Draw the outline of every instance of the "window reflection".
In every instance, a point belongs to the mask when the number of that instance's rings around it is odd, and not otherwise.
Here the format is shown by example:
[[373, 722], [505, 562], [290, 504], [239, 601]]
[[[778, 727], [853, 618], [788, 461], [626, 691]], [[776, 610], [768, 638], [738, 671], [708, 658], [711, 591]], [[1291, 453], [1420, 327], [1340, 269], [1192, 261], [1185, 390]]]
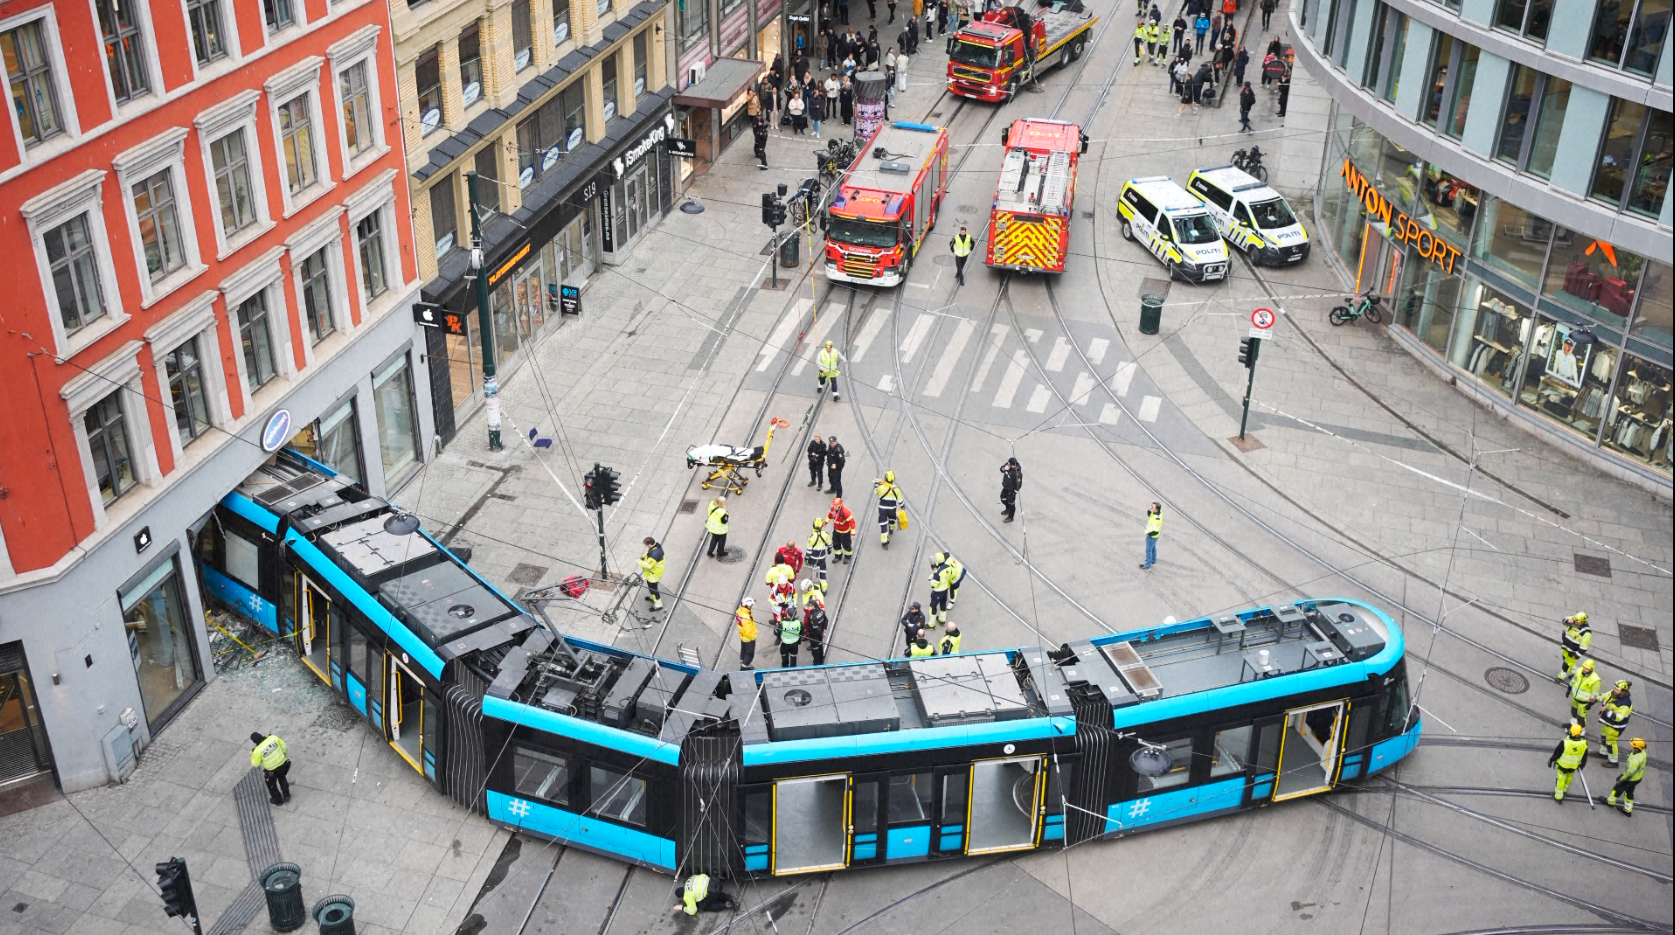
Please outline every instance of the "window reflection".
[[1633, 306], [1643, 261], [1641, 257], [1603, 241], [1593, 239], [1561, 227], [1556, 230], [1552, 255], [1549, 262], [1543, 294], [1578, 312], [1623, 327]]
[[1484, 196], [1481, 210], [1482, 216], [1473, 239], [1472, 256], [1533, 290], [1540, 275], [1553, 227], [1551, 223], [1515, 205], [1491, 196]]
[[1672, 454], [1671, 370], [1637, 357], [1629, 356], [1619, 378], [1604, 438], [1605, 446], [1665, 472], [1671, 472]]

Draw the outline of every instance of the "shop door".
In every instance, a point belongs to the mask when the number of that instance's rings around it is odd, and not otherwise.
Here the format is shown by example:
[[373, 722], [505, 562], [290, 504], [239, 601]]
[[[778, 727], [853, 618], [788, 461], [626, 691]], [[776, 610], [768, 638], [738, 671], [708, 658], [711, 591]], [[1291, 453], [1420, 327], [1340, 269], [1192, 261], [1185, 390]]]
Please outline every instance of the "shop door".
[[970, 768], [969, 813], [969, 831], [965, 853], [974, 855], [1036, 848], [1039, 840], [1044, 770], [1044, 757], [1021, 757], [974, 762]]
[[545, 320], [545, 290], [542, 263], [538, 260], [516, 276], [513, 289], [521, 337], [526, 344], [540, 332]]
[[331, 683], [330, 666], [331, 622], [330, 603], [323, 591], [305, 575], [300, 573], [295, 576], [297, 592], [295, 604], [300, 621], [296, 634], [297, 650], [304, 662], [324, 681]]
[[0, 675], [0, 788], [51, 772], [45, 733], [27, 675], [23, 670]]
[[627, 236], [623, 245], [619, 245], [619, 251], [635, 240], [644, 224], [645, 219], [644, 212], [645, 174], [643, 168], [634, 172], [627, 180], [625, 190], [625, 209], [627, 221]]
[[842, 869], [847, 866], [851, 850], [850, 808], [851, 804], [850, 774], [841, 773], [776, 781], [774, 786], [773, 807], [773, 840], [770, 872], [776, 876]]
[[427, 761], [424, 741], [430, 726], [425, 723], [426, 709], [423, 682], [403, 665], [395, 654], [387, 654], [387, 665], [389, 694], [388, 705], [391, 746], [418, 771], [425, 772], [422, 764]]
[[1281, 735], [1278, 776], [1272, 800], [1278, 801], [1329, 791], [1336, 783], [1342, 744], [1344, 717], [1348, 706], [1347, 702], [1340, 701], [1287, 710]]

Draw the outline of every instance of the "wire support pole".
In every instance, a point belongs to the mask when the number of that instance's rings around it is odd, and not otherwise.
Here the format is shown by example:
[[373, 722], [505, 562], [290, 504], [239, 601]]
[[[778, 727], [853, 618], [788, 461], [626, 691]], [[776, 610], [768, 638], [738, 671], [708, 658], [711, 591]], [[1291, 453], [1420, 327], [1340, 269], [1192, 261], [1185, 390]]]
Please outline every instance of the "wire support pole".
[[501, 438], [501, 417], [498, 399], [498, 382], [489, 295], [489, 285], [477, 208], [479, 201], [479, 179], [476, 171], [465, 172], [467, 182], [471, 220], [471, 265], [475, 273], [475, 286], [481, 343], [483, 385], [489, 450], [495, 452], [503, 450]]

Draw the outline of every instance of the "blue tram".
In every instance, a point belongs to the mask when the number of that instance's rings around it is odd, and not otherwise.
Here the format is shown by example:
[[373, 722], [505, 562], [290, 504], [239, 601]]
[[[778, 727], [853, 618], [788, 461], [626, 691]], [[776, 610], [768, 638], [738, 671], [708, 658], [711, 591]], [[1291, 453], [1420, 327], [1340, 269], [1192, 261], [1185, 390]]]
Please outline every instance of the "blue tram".
[[665, 871], [775, 876], [1060, 846], [1234, 812], [1319, 793], [1388, 767], [1414, 749], [1422, 726], [1408, 699], [1402, 632], [1385, 612], [1357, 600], [1324, 599], [1142, 628], [1060, 646], [750, 672], [718, 672], [568, 637], [500, 592], [427, 532], [385, 528], [393, 508], [318, 464], [287, 450], [226, 496], [194, 548], [213, 597], [290, 640], [306, 665], [334, 688], [403, 759], [441, 791], [501, 824]]

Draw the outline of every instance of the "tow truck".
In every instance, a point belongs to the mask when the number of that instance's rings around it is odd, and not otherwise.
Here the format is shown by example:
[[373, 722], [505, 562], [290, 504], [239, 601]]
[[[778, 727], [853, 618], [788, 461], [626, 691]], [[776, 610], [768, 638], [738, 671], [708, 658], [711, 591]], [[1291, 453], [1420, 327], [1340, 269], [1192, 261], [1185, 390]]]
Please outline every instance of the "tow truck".
[[957, 31], [948, 40], [947, 88], [951, 93], [990, 102], [1011, 101], [1022, 85], [1039, 77], [1047, 69], [1080, 58], [1091, 39], [1091, 28], [1099, 19], [1083, 8], [1081, 0], [1070, 0], [1031, 13], [1016, 5], [990, 11]]
[[1017, 119], [1002, 135], [1004, 153], [1000, 177], [991, 212], [985, 265], [1017, 272], [1063, 272], [1068, 249], [1079, 156], [1087, 150], [1088, 138], [1077, 125], [1062, 121], [1033, 118]]
[[870, 138], [837, 187], [826, 213], [825, 275], [831, 281], [888, 287], [899, 285], [933, 225], [948, 183], [948, 130], [921, 123], [896, 122], [882, 127]]

